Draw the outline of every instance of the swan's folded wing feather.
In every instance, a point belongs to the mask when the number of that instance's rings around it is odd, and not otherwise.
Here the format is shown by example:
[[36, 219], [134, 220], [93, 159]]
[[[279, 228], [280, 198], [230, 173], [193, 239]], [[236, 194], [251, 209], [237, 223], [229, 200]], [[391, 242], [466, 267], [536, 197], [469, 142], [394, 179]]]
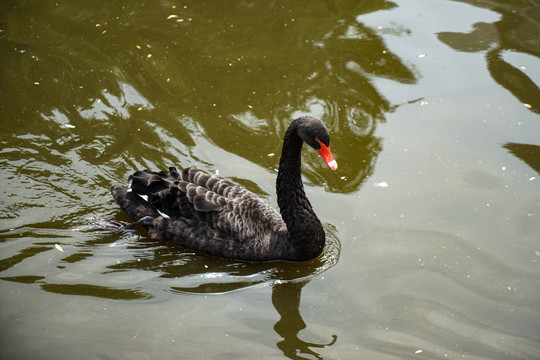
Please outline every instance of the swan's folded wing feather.
[[285, 227], [280, 215], [264, 201], [253, 193], [229, 180], [220, 177], [216, 175], [210, 175], [194, 168], [184, 169], [180, 175], [175, 169], [171, 168], [170, 173], [162, 172], [139, 171], [132, 175], [132, 187], [135, 192], [148, 195], [148, 200], [153, 207], [172, 217], [179, 217], [203, 222], [216, 231], [222, 231], [239, 239], [246, 239], [264, 233], [270, 233]]
[[196, 211], [207, 212], [215, 211], [219, 211], [223, 209], [227, 204], [226, 199], [223, 197], [211, 191], [207, 191], [203, 194], [199, 194], [193, 197], [192, 202]]
[[239, 186], [231, 181], [227, 179], [221, 177], [217, 175], [211, 175], [192, 167], [183, 170], [182, 174], [180, 176], [179, 180], [205, 188], [223, 196], [227, 196], [228, 191], [232, 188]]

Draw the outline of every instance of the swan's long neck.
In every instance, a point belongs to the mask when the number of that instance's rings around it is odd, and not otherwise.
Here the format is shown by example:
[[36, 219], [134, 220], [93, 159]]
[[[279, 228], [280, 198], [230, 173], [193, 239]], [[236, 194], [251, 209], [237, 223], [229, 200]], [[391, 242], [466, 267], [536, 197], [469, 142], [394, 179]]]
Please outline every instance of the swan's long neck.
[[301, 154], [303, 141], [299, 136], [297, 132], [297, 123], [295, 120], [291, 125], [285, 134], [276, 185], [278, 203], [282, 217], [287, 226], [289, 236], [289, 240], [298, 251], [299, 254], [304, 254], [307, 260], [317, 256], [321, 252], [324, 245], [324, 231], [321, 224], [314, 211], [304, 191], [301, 174]]

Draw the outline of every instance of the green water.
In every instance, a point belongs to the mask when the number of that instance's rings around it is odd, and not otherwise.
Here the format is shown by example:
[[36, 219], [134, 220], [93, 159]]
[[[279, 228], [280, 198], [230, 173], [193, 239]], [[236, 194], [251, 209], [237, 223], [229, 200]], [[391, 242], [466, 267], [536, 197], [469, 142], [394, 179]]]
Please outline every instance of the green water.
[[[241, 358], [374, 359], [540, 359], [540, 20], [539, 1], [402, 1], [165, 1], [159, 2], [5, 1], [0, 4], [0, 183], [0, 359], [237, 359]], [[90, 226], [98, 218], [126, 220], [107, 190], [136, 170], [194, 166], [235, 180], [276, 206], [274, 189], [282, 138], [291, 120], [305, 113], [321, 117], [328, 127], [338, 171], [330, 171], [315, 151], [305, 148], [303, 170], [306, 192], [327, 233], [327, 245], [321, 258], [302, 264], [249, 264], [210, 258], [148, 238], [144, 232], [120, 233], [103, 231]]]

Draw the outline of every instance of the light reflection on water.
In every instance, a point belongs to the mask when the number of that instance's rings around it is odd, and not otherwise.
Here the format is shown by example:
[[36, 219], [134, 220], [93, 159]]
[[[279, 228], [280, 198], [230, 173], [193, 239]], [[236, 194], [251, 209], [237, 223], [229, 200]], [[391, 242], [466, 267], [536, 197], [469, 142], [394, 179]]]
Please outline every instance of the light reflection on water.
[[[304, 358], [444, 358], [535, 359], [540, 352], [540, 323], [538, 270], [540, 195], [539, 109], [537, 4], [519, 1], [512, 3], [429, 1], [360, 3], [353, 1], [319, 4], [240, 3], [233, 6], [211, 1], [194, 3], [121, 5], [102, 2], [58, 4], [28, 1], [21, 4], [0, 5], [1, 120], [0, 292], [3, 357], [123, 357], [145, 354], [162, 357], [240, 358], [250, 356]], [[320, 115], [329, 127], [339, 172], [328, 172], [313, 152], [303, 153], [306, 191], [325, 227], [329, 241], [322, 258], [305, 264], [244, 264], [202, 256], [147, 238], [144, 233], [112, 233], [94, 230], [88, 225], [100, 217], [126, 220], [107, 193], [111, 183], [123, 182], [133, 169], [195, 166], [233, 179], [275, 204], [274, 185], [282, 134], [293, 117], [306, 113]]]

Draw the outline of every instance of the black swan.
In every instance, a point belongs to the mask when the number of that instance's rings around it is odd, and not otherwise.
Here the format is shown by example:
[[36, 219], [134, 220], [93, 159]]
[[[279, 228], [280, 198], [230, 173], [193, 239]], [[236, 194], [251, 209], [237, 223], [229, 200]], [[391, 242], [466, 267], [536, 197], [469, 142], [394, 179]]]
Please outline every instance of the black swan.
[[285, 133], [276, 184], [277, 199], [281, 215], [256, 195], [231, 181], [215, 175], [210, 175], [194, 168], [187, 168], [180, 173], [173, 166], [166, 172], [137, 171], [130, 176], [131, 186], [113, 185], [111, 191], [114, 200], [135, 222], [131, 224], [115, 221], [108, 222], [117, 228], [133, 228], [144, 227], [152, 237], [161, 239], [201, 253], [218, 257], [253, 262], [280, 261], [306, 261], [321, 255], [325, 242], [325, 234], [322, 226], [305, 194], [301, 177], [301, 152], [304, 141], [317, 151], [332, 170], [338, 169], [330, 151], [330, 139], [328, 131], [322, 121], [316, 117], [304, 116], [293, 121]]

